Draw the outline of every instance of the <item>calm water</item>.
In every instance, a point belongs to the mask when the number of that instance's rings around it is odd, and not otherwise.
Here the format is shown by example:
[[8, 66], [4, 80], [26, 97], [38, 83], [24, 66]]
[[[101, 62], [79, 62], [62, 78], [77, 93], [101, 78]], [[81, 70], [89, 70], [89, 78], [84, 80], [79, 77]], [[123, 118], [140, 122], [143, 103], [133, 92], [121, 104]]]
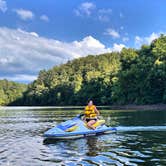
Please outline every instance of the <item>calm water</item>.
[[5, 166], [44, 166], [67, 165], [71, 166], [78, 165], [102, 165], [100, 166], [108, 165], [119, 166], [128, 165], [135, 166], [139, 165], [144, 166], [166, 165], [166, 111], [123, 111], [103, 110], [101, 111], [102, 115], [106, 120], [108, 125], [117, 126], [118, 132], [113, 134], [74, 140], [60, 141], [49, 144], [44, 144], [42, 134], [48, 129], [60, 122], [69, 119], [78, 114], [79, 111], [71, 111], [52, 109], [27, 109], [23, 108], [15, 109], [10, 108], [5, 110], [3, 109], [0, 110], [0, 165]]

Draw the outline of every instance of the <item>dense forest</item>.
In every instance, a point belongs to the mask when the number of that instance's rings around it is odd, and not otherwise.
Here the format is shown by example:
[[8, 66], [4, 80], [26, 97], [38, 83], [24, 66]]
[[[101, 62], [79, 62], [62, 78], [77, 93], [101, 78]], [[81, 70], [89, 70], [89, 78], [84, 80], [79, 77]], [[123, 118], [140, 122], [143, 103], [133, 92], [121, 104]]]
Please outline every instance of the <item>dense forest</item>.
[[86, 57], [73, 60], [59, 66], [56, 66], [48, 71], [44, 70], [40, 71], [38, 78], [33, 83], [29, 84], [27, 89], [24, 93], [22, 98], [12, 103], [14, 105], [85, 105], [88, 99], [93, 99], [97, 105], [126, 104], [147, 104], [166, 103], [166, 36], [162, 35], [158, 39], [154, 40], [150, 45], [144, 45], [139, 49], [124, 48], [120, 53], [116, 52], [108, 53], [100, 55], [90, 55]]
[[7, 105], [17, 100], [18, 100], [23, 97], [23, 92], [26, 91], [27, 85], [13, 82], [12, 81], [8, 81], [4, 79], [5, 80], [0, 80], [0, 105]]

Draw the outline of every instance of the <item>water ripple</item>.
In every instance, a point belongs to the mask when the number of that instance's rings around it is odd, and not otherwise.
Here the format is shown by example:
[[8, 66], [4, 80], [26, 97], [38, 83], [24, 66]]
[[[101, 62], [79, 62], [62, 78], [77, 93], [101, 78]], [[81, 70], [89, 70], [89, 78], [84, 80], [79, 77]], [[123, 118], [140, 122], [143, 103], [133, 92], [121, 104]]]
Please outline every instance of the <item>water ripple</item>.
[[[98, 137], [91, 137], [84, 139], [51, 142], [51, 144], [44, 144], [42, 135], [45, 131], [61, 121], [69, 119], [78, 112], [73, 112], [66, 116], [59, 111], [49, 110], [27, 110], [29, 109], [21, 110], [11, 109], [9, 110], [3, 110], [0, 114], [0, 126], [1, 124], [0, 133], [0, 165], [5, 166], [15, 166], [19, 165], [28, 166], [38, 166], [40, 165], [57, 166], [61, 165], [72, 166], [76, 165], [85, 166], [97, 165], [104, 166], [110, 165], [115, 166], [122, 166], [126, 165], [131, 166], [162, 165], [166, 165], [166, 158], [165, 160], [166, 152], [166, 125], [165, 127], [166, 121], [164, 115], [155, 120], [155, 127], [152, 122], [148, 122], [149, 125], [143, 126], [143, 124], [132, 126], [129, 124], [133, 124], [139, 113], [137, 114], [130, 112], [128, 113], [122, 112], [112, 114], [105, 111], [105, 118], [110, 117], [111, 114], [110, 124], [119, 124], [117, 133], [106, 135], [102, 135]], [[131, 118], [127, 125], [129, 126], [124, 126], [125, 117]], [[159, 120], [158, 127], [156, 121], [158, 120]], [[152, 116], [150, 112], [148, 117]], [[160, 122], [162, 117], [162, 123]]]

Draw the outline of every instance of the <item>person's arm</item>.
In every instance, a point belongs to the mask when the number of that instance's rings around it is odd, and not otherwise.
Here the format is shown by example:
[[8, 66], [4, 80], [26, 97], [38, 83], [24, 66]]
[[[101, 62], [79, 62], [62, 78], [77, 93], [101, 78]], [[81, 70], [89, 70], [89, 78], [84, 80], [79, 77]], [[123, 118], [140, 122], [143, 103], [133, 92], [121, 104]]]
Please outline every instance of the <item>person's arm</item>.
[[95, 106], [95, 111], [99, 117], [100, 113]]

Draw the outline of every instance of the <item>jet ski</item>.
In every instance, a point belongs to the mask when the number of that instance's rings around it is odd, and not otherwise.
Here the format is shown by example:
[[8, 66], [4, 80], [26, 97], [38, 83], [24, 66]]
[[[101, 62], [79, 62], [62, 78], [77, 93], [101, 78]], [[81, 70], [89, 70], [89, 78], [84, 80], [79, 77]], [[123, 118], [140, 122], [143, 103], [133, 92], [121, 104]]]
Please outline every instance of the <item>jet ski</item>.
[[44, 134], [44, 138], [47, 139], [53, 139], [57, 140], [62, 139], [73, 139], [80, 138], [84, 137], [93, 136], [104, 134], [112, 133], [117, 131], [118, 130], [114, 127], [109, 127], [105, 125], [105, 120], [98, 119], [94, 125], [92, 125], [96, 128], [94, 130], [89, 128], [88, 128], [87, 124], [82, 118], [83, 115], [78, 115], [78, 116], [70, 120], [68, 120], [59, 124], [45, 132]]

